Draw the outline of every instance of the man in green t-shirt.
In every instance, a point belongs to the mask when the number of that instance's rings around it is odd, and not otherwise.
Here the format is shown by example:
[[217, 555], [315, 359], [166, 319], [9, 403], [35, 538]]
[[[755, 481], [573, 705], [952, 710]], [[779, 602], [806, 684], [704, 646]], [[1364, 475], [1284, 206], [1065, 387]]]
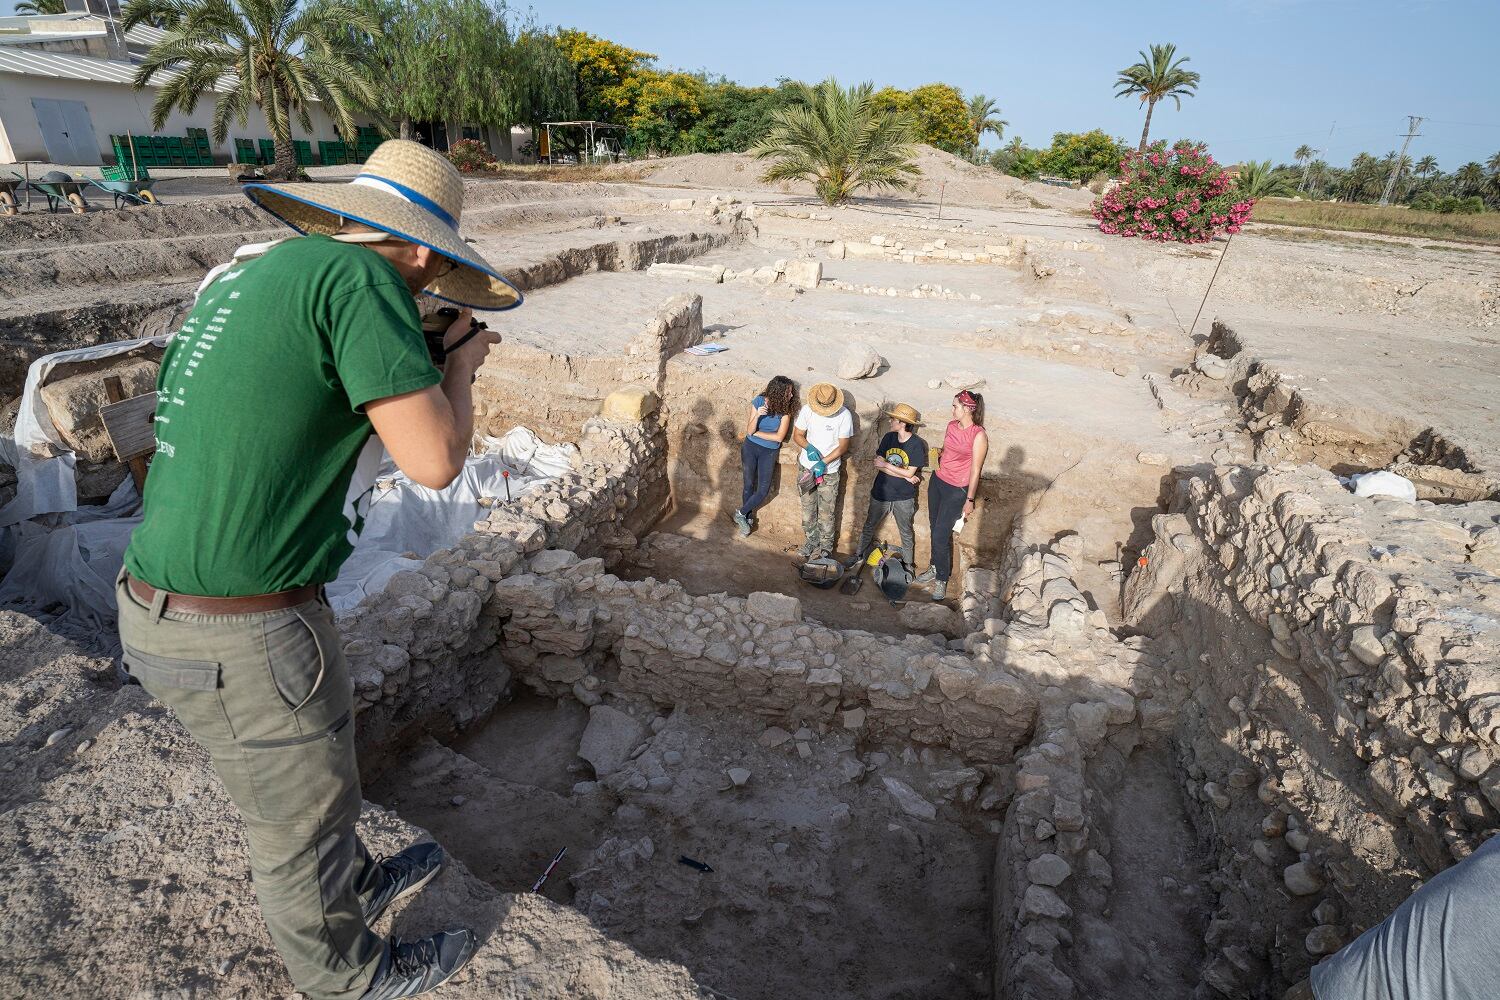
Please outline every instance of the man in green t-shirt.
[[353, 183], [247, 186], [251, 198], [303, 234], [212, 272], [162, 360], [156, 416], [157, 451], [145, 487], [143, 522], [133, 534], [117, 589], [125, 669], [154, 697], [167, 704], [206, 750], [245, 823], [252, 875], [266, 924], [296, 986], [309, 1000], [391, 1000], [423, 994], [450, 978], [473, 954], [476, 939], [468, 929], [446, 932], [418, 941], [384, 940], [369, 929], [389, 905], [435, 878], [445, 858], [436, 844], [421, 844], [376, 862], [354, 834], [362, 800], [354, 752], [352, 688], [337, 629], [322, 590], [353, 549], [384, 452], [415, 482], [440, 490], [461, 472], [473, 432], [471, 382], [497, 335], [472, 329], [466, 307], [446, 335], [451, 352], [438, 368], [426, 347], [414, 295], [423, 291], [467, 307], [500, 310], [520, 304], [520, 295], [458, 235], [463, 183], [446, 159], [418, 144], [394, 139], [377, 149]]

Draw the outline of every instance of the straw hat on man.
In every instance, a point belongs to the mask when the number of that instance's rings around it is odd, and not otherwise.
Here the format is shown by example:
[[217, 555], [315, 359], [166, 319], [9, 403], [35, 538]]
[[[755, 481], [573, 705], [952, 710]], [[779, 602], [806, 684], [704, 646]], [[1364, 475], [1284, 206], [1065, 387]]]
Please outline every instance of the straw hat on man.
[[[450, 978], [473, 954], [476, 938], [466, 929], [417, 940], [383, 939], [369, 929], [393, 901], [425, 886], [445, 862], [442, 848], [427, 842], [380, 861], [371, 857], [354, 833], [362, 799], [356, 762], [350, 669], [324, 586], [335, 580], [364, 523], [374, 479], [387, 454], [408, 478], [431, 489], [445, 488], [463, 468], [473, 434], [472, 380], [497, 336], [472, 320], [470, 309], [508, 309], [522, 298], [458, 233], [465, 190], [457, 171], [442, 156], [416, 143], [394, 140], [380, 145], [351, 184], [247, 185], [248, 197], [301, 233], [212, 271], [162, 360], [156, 421], [158, 448], [145, 486], [143, 522], [134, 532], [116, 590], [125, 668], [206, 747], [245, 824], [252, 876], [267, 927], [297, 989], [310, 1000], [391, 1000], [423, 994]], [[421, 292], [464, 307], [447, 331], [441, 368], [425, 342], [415, 296]]]

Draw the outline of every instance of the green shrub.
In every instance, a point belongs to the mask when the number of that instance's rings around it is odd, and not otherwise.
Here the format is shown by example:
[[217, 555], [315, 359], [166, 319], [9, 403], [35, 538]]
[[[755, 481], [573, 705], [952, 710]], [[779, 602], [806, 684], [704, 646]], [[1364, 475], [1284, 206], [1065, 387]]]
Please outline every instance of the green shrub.
[[1112, 175], [1118, 170], [1120, 161], [1129, 149], [1125, 144], [1110, 137], [1101, 130], [1097, 129], [1082, 133], [1059, 133], [1054, 136], [1050, 148], [1040, 153], [1037, 159], [1036, 172], [1063, 177], [1081, 182], [1086, 181], [1103, 171]]

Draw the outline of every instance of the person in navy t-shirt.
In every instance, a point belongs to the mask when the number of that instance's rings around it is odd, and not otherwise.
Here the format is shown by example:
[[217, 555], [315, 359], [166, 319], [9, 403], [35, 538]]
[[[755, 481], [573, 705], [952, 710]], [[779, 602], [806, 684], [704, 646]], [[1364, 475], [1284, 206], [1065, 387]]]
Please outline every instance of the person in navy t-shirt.
[[741, 537], [747, 537], [752, 531], [752, 515], [768, 499], [780, 448], [788, 436], [792, 414], [795, 410], [796, 386], [785, 375], [772, 378], [762, 393], [754, 397], [749, 406], [742, 449], [743, 486], [742, 503], [733, 516]]
[[915, 543], [913, 525], [921, 472], [928, 462], [928, 449], [925, 442], [915, 431], [921, 424], [920, 414], [908, 404], [902, 403], [886, 409], [883, 414], [890, 420], [891, 428], [880, 440], [874, 462], [877, 471], [872, 487], [869, 509], [852, 565], [868, 555], [877, 529], [888, 514], [894, 517], [901, 540], [903, 561], [909, 569], [915, 566]]

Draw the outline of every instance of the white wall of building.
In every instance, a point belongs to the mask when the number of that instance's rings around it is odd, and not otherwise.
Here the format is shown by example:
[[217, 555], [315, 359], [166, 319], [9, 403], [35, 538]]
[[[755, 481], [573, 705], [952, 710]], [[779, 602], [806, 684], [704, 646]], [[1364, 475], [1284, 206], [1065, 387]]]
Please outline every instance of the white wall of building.
[[[156, 94], [155, 88], [136, 90], [128, 84], [122, 84], [0, 73], [0, 163], [48, 159], [46, 148], [31, 101], [33, 97], [80, 101], [86, 104], [104, 162], [114, 162], [109, 135], [131, 132], [138, 135], [184, 135], [188, 127], [212, 130], [213, 95], [205, 95], [191, 115], [175, 111], [160, 130], [151, 128], [151, 110]], [[226, 162], [233, 158], [235, 137], [256, 141], [270, 135], [258, 110], [253, 108], [244, 129], [231, 122], [227, 141], [212, 148], [217, 161]], [[314, 130], [307, 135], [294, 123], [294, 138], [312, 140], [315, 155], [318, 141], [339, 139], [330, 118], [316, 105], [309, 110]]]

